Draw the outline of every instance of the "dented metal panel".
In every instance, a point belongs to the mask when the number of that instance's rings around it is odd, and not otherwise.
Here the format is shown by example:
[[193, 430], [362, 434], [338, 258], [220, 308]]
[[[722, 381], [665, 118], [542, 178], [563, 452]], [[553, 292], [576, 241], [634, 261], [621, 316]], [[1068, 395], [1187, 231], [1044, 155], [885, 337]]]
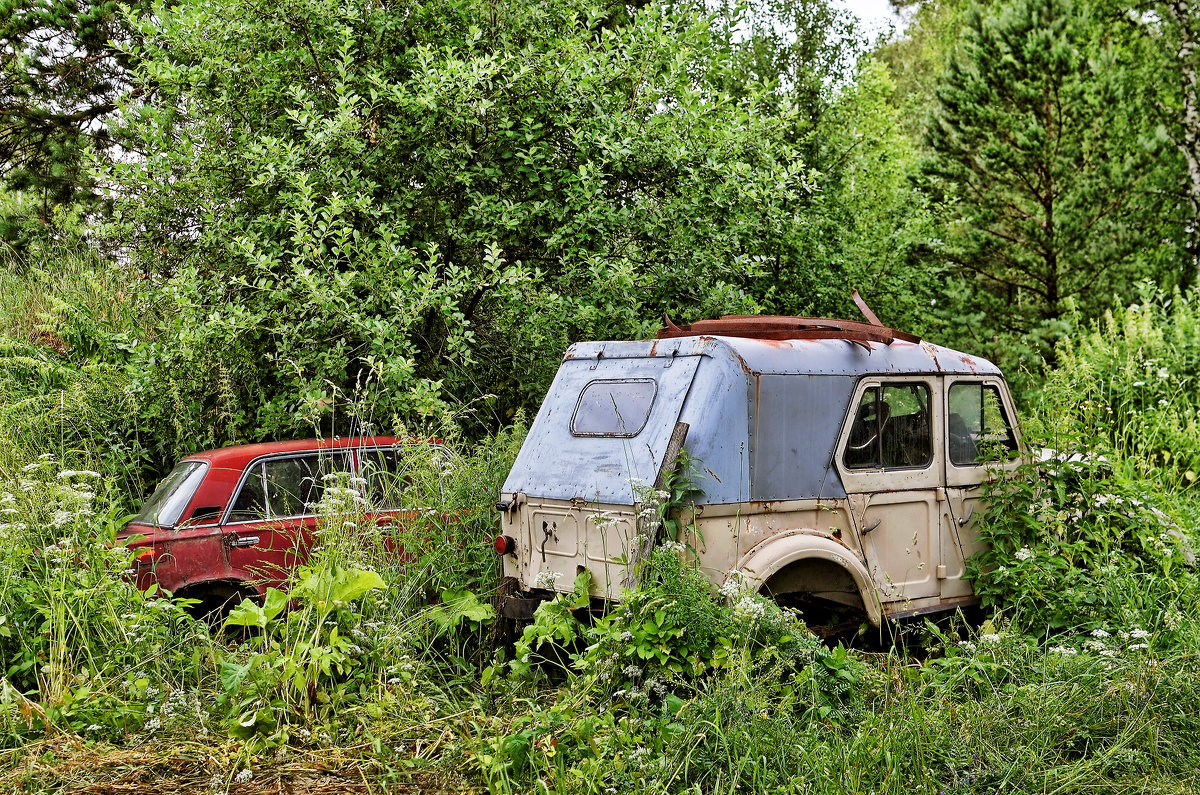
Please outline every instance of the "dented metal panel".
[[[502, 489], [506, 493], [520, 492], [542, 498], [633, 506], [638, 498], [636, 484], [652, 485], [662, 465], [671, 436], [700, 361], [698, 356], [668, 356], [633, 358], [608, 358], [596, 349], [594, 358], [568, 358], [561, 366]], [[609, 435], [573, 432], [572, 425], [583, 393], [593, 384], [624, 380], [656, 383], [655, 395], [646, 418], [637, 418], [636, 433]]]
[[833, 377], [762, 375], [753, 380], [757, 386], [753, 428], [755, 437], [751, 499], [756, 501], [846, 497], [846, 493], [836, 470], [830, 465], [848, 403], [855, 386], [855, 378], [846, 376]]

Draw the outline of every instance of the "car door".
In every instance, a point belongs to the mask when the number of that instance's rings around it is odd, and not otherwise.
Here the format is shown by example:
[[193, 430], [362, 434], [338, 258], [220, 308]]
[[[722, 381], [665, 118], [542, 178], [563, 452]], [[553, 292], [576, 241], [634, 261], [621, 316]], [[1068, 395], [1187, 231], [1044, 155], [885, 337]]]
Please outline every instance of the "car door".
[[280, 587], [297, 567], [305, 562], [312, 544], [318, 504], [324, 487], [324, 476], [334, 471], [346, 471], [349, 466], [347, 454], [343, 451], [311, 452], [258, 459], [247, 467], [223, 526], [225, 544], [231, 568], [236, 576], [248, 579], [261, 591], [268, 587]]
[[939, 379], [907, 376], [895, 378], [870, 378], [859, 383], [838, 447], [838, 465], [868, 568], [884, 603], [939, 596], [938, 568], [941, 556], [940, 525], [942, 472], [940, 456], [935, 455], [935, 428], [932, 418], [939, 415], [942, 396]]
[[979, 537], [977, 520], [982, 508], [981, 499], [982, 484], [990, 477], [989, 470], [995, 468], [1011, 469], [1017, 465], [1018, 439], [1015, 425], [1011, 419], [1015, 414], [1006, 385], [998, 378], [948, 377], [945, 383], [945, 418], [944, 451], [946, 462], [946, 500], [942, 518], [944, 535], [950, 539], [945, 548], [945, 575], [941, 594], [946, 597], [971, 595], [973, 586], [963, 578], [966, 560], [985, 546]]

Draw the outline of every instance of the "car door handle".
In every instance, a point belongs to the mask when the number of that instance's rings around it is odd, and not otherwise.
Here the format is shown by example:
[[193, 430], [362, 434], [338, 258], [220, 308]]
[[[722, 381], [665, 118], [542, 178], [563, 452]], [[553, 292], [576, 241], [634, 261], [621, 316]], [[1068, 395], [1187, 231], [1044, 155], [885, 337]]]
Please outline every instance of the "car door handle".
[[971, 505], [966, 515], [957, 520], [960, 527], [965, 527], [969, 523], [973, 516], [975, 510], [975, 506]]
[[864, 535], [873, 531], [879, 527], [882, 522], [881, 518], [873, 522], [870, 526], [866, 527], [861, 531]]
[[240, 548], [251, 547], [259, 544], [260, 538], [257, 536], [232, 536], [233, 540], [229, 543], [231, 547]]

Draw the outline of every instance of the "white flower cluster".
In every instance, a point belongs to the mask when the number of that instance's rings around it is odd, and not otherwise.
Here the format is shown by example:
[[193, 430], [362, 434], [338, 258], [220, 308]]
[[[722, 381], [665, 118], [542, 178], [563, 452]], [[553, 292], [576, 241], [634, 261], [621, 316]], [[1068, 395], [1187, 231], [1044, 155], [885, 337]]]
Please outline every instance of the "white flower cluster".
[[537, 576], [534, 581], [534, 587], [544, 589], [550, 590], [554, 589], [558, 579], [562, 577], [562, 573], [548, 569], [544, 569]]
[[1033, 552], [1026, 546], [1024, 546], [1016, 552], [1014, 556], [1018, 561], [1027, 561], [1033, 557]]
[[740, 597], [733, 607], [733, 612], [735, 619], [753, 626], [763, 619], [766, 614], [766, 601], [761, 597], [747, 594]]
[[750, 577], [743, 571], [736, 569], [732, 569], [728, 574], [726, 579], [719, 589], [719, 594], [732, 603], [738, 600], [752, 588], [750, 581]]

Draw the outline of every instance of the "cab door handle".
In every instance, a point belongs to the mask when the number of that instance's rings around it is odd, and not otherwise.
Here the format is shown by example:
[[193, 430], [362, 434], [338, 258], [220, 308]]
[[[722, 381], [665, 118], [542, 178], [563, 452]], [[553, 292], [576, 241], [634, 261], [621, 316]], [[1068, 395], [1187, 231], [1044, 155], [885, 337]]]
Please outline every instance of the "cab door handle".
[[230, 546], [237, 548], [243, 548], [255, 546], [260, 543], [260, 538], [257, 536], [245, 536], [243, 537], [235, 535], [231, 537]]

